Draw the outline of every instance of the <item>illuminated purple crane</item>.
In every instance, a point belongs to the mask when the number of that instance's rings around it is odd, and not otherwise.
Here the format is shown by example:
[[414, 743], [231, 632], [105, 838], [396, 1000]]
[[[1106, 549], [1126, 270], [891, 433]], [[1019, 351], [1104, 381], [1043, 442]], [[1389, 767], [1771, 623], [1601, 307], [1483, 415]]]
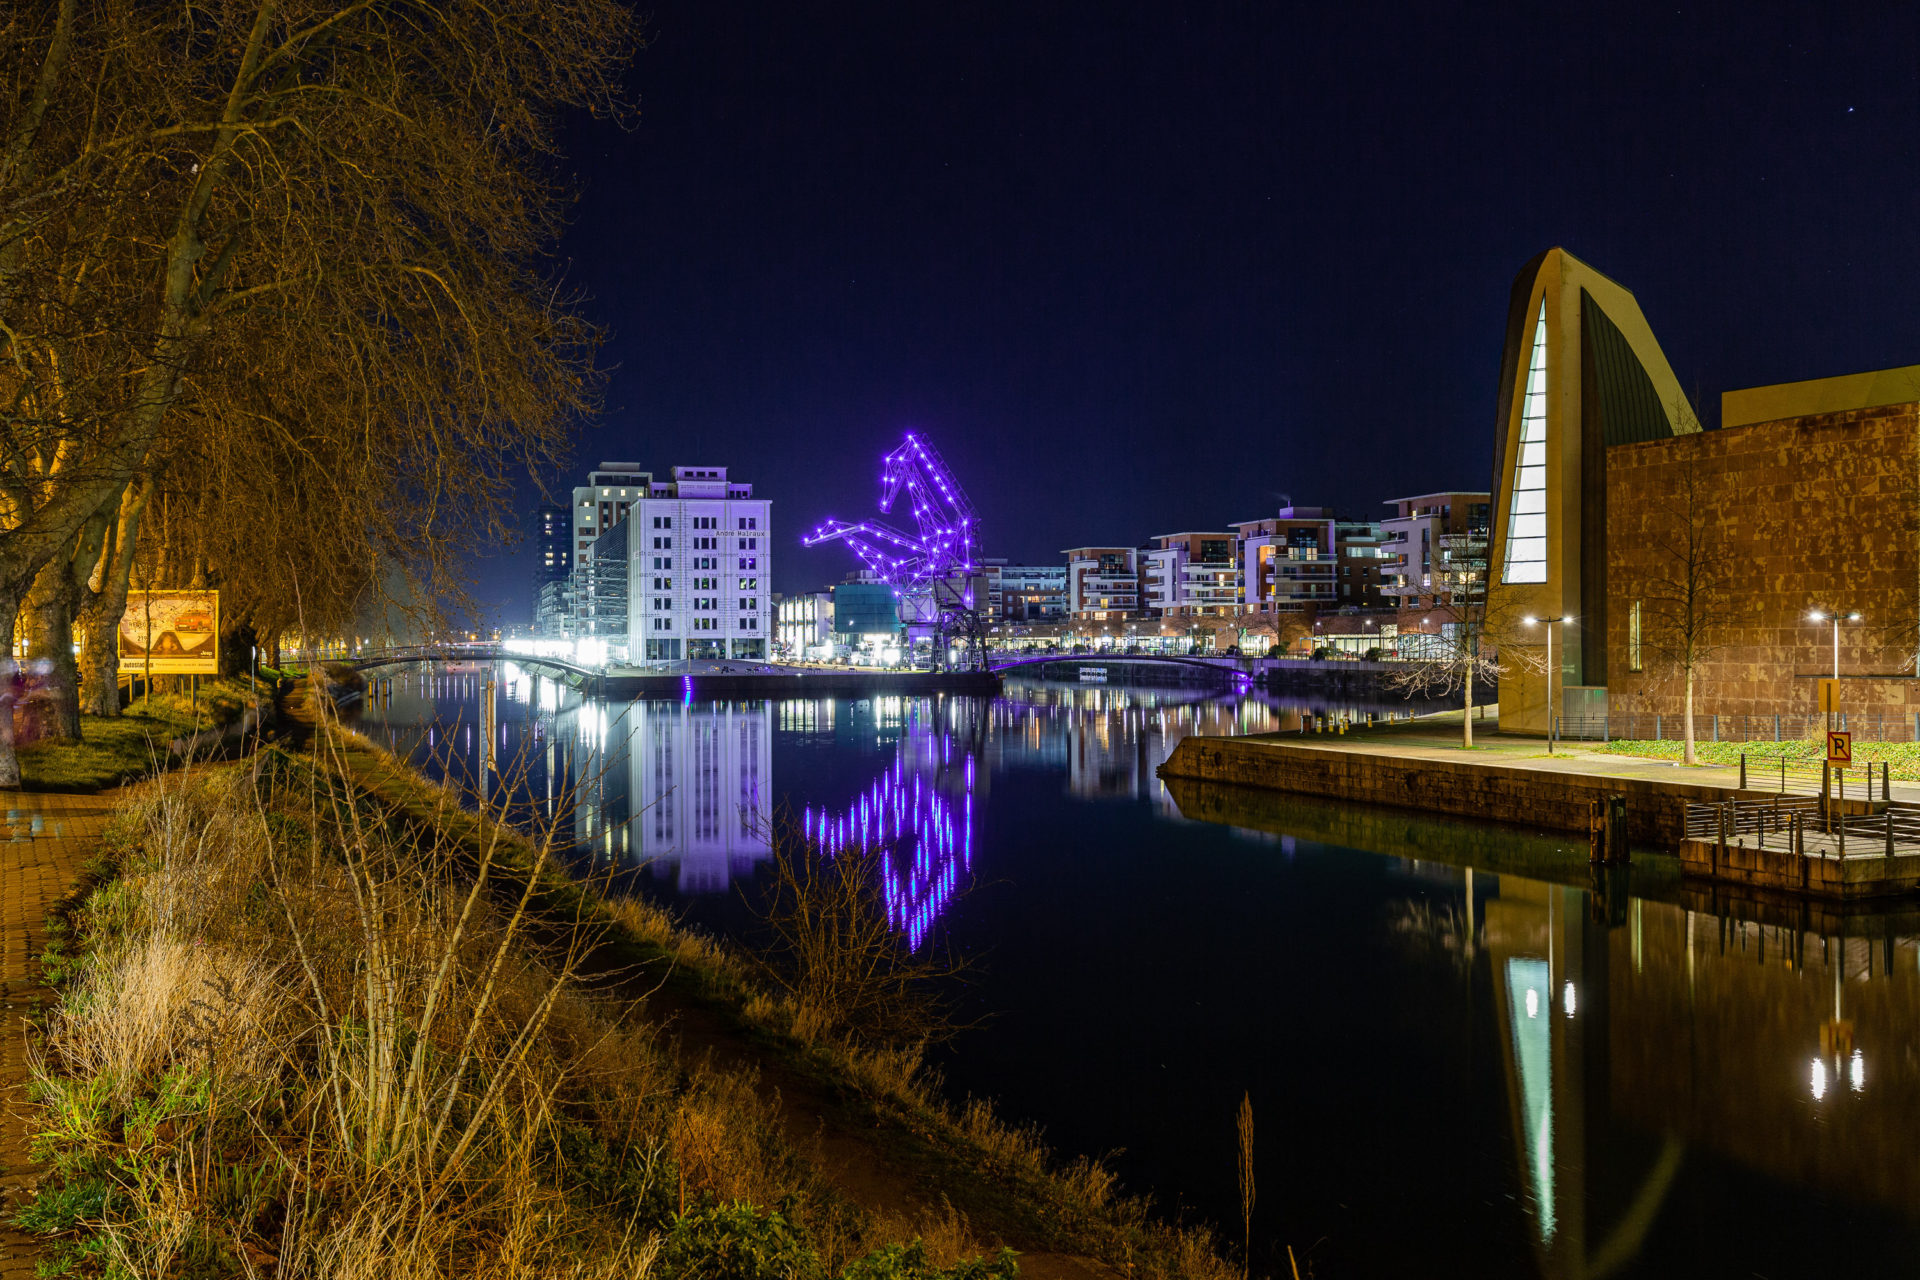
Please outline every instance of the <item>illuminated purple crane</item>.
[[934, 582], [967, 577], [974, 569], [979, 517], [956, 479], [929, 442], [909, 431], [902, 444], [884, 457], [880, 512], [891, 513], [903, 490], [908, 498], [916, 532], [909, 534], [876, 519], [854, 523], [829, 518], [802, 540], [807, 547], [838, 539], [847, 543], [877, 579], [894, 587], [904, 598], [928, 594]]

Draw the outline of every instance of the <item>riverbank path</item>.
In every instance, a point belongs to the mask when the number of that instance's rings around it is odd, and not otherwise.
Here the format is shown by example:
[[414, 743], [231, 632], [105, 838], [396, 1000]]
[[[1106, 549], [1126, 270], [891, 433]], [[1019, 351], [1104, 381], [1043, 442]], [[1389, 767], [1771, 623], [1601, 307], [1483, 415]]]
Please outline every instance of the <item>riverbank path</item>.
[[51, 994], [40, 981], [38, 957], [47, 944], [47, 919], [76, 883], [83, 865], [96, 852], [103, 829], [124, 795], [119, 789], [90, 795], [11, 793], [0, 796], [0, 944], [0, 1280], [29, 1280], [39, 1257], [39, 1240], [10, 1226], [11, 1215], [26, 1197], [39, 1170], [29, 1160], [26, 1126], [27, 1050], [32, 1018], [51, 1003]]

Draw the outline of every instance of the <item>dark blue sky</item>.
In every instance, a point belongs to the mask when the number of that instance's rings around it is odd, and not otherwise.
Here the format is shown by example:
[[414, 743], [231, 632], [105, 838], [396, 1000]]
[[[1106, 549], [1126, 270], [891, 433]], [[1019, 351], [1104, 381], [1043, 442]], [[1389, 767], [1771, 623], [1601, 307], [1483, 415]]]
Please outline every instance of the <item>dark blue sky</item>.
[[[840, 549], [800, 550], [796, 536], [824, 516], [871, 514], [879, 454], [913, 425], [942, 449], [982, 511], [988, 553], [1051, 562], [1060, 548], [1254, 519], [1288, 495], [1365, 516], [1399, 494], [1488, 483], [1499, 345], [1511, 277], [1537, 251], [1559, 243], [1635, 291], [1676, 372], [1712, 425], [1722, 389], [1920, 362], [1920, 20], [1908, 6], [1442, 6], [972, 3], [768, 4], [660, 0], [630, 82], [641, 108], [636, 129], [577, 126], [568, 143], [580, 198], [564, 254], [611, 336], [608, 408], [579, 444], [580, 472], [600, 457], [727, 465], [776, 503], [776, 588], [793, 591], [838, 578], [852, 562]], [[524, 555], [489, 563], [482, 594], [516, 622], [526, 610]]]

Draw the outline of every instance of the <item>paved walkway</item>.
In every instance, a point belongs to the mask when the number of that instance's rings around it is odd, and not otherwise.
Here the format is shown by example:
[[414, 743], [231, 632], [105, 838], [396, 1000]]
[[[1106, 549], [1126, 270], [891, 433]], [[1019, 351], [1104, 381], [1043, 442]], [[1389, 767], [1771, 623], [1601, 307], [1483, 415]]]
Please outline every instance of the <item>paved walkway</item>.
[[[39, 983], [36, 956], [46, 947], [46, 918], [74, 883], [84, 862], [95, 851], [102, 828], [122, 799], [118, 790], [92, 795], [0, 793], [0, 999], [0, 1214], [9, 1219], [39, 1171], [29, 1163], [25, 1129], [28, 1018], [49, 1003], [50, 993]], [[32, 1275], [39, 1242], [0, 1221], [0, 1280], [25, 1280]]]
[[[1703, 765], [1688, 767], [1677, 761], [1600, 752], [1581, 742], [1562, 742], [1549, 754], [1543, 737], [1501, 733], [1493, 716], [1476, 721], [1472, 755], [1462, 752], [1459, 712], [1448, 713], [1355, 730], [1343, 735], [1331, 733], [1279, 733], [1254, 736], [1256, 740], [1403, 757], [1475, 762], [1592, 775], [1735, 788], [1739, 782], [1738, 766]], [[1747, 783], [1754, 791], [1771, 789], [1757, 758], [1772, 755], [1770, 742], [1755, 744]], [[1893, 800], [1920, 803], [1920, 782], [1891, 781], [1890, 793]], [[1849, 798], [1857, 795], [1855, 788], [1864, 784], [1864, 771], [1848, 770], [1846, 788]], [[1806, 793], [1809, 779], [1789, 777], [1789, 789]], [[1813, 786], [1817, 787], [1817, 763], [1807, 766], [1815, 770]], [[1880, 789], [1876, 770], [1875, 793]]]

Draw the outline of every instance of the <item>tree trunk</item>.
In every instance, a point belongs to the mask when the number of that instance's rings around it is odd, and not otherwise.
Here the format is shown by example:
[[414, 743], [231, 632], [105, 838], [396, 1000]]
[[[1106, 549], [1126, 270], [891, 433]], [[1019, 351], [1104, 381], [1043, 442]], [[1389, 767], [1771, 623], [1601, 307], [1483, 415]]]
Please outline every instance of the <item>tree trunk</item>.
[[1468, 653], [1467, 671], [1464, 683], [1465, 697], [1463, 712], [1463, 748], [1469, 750], [1473, 748], [1473, 732], [1472, 717], [1474, 705], [1473, 696], [1473, 687], [1475, 656], [1470, 649]]
[[1694, 717], [1694, 691], [1695, 675], [1693, 667], [1689, 665], [1685, 670], [1684, 721], [1684, 741], [1683, 762], [1687, 765], [1698, 764], [1695, 746]]
[[18, 665], [14, 660], [11, 640], [17, 620], [20, 600], [17, 593], [0, 586], [0, 634], [7, 638], [6, 648], [0, 654], [0, 788], [17, 789], [21, 786], [21, 776], [15, 747], [14, 710], [18, 694]]
[[121, 503], [118, 518], [98, 570], [99, 586], [90, 592], [80, 611], [83, 645], [81, 659], [81, 705], [84, 713], [107, 718], [120, 715], [118, 628], [125, 611], [137, 549], [139, 525], [153, 486], [149, 479], [129, 491]]
[[33, 709], [37, 727], [36, 738], [58, 741], [80, 741], [81, 735], [78, 667], [72, 647], [77, 596], [68, 558], [58, 556], [41, 569], [27, 598], [25, 624], [29, 687], [25, 700]]

